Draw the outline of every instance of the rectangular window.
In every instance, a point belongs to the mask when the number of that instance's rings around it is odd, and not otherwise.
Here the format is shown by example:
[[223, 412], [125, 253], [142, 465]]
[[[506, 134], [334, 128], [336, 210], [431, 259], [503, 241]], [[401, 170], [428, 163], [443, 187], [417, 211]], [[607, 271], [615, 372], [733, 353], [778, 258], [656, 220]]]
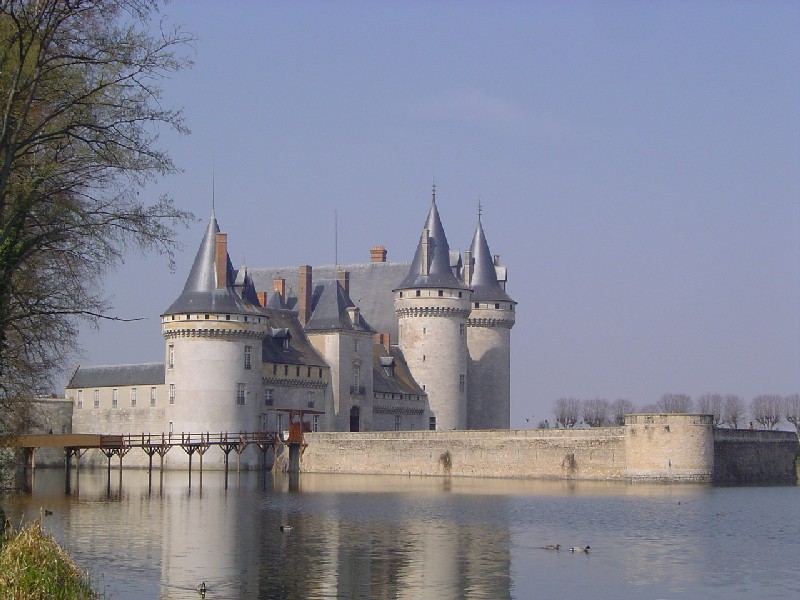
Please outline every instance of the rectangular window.
[[245, 399], [246, 389], [244, 383], [238, 383], [237, 386], [236, 404], [239, 406], [245, 406]]
[[117, 390], [116, 388], [112, 390], [112, 408], [117, 408], [118, 404], [118, 388]]
[[308, 367], [307, 370], [307, 377], [311, 378], [311, 371], [312, 371], [311, 367]]
[[157, 388], [155, 387], [151, 387], [150, 390], [150, 404], [152, 407], [156, 406], [157, 402]]
[[176, 388], [174, 383], [170, 383], [169, 386], [169, 404], [171, 405], [175, 405]]
[[465, 332], [465, 324], [461, 323], [463, 324], [460, 324], [460, 330], [459, 328], [460, 334], [461, 335], [463, 335]]
[[83, 390], [78, 390], [77, 401], [77, 408], [79, 409], [83, 408]]
[[94, 407], [95, 409], [99, 408], [100, 402], [100, 393], [99, 389], [95, 389], [94, 392]]
[[434, 431], [432, 430], [436, 430], [436, 418], [437, 417], [433, 416], [429, 418], [429, 430]]
[[274, 364], [272, 366], [272, 375], [277, 375], [277, 366], [278, 365]]
[[245, 346], [244, 351], [244, 370], [251, 370], [251, 362], [252, 346]]
[[298, 365], [296, 368], [296, 377], [299, 377], [300, 375], [300, 368]]
[[459, 391], [464, 393], [465, 389], [465, 375], [460, 373], [459, 378]]
[[395, 431], [400, 431], [401, 427], [401, 416], [399, 415], [395, 415], [394, 422], [394, 427]]
[[353, 367], [353, 386], [357, 394], [360, 387], [360, 365], [356, 364]]
[[274, 389], [270, 388], [266, 388], [265, 391], [264, 398], [266, 407], [267, 406], [273, 406], [274, 404]]
[[288, 376], [288, 365], [284, 365], [284, 376]]
[[320, 379], [323, 378], [323, 370], [320, 368], [318, 372], [318, 376]]
[[132, 387], [130, 393], [130, 403], [131, 407], [135, 407], [137, 403], [137, 387]]
[[170, 344], [168, 348], [168, 368], [173, 370], [174, 366], [174, 345]]
[[358, 353], [359, 349], [359, 341], [358, 339], [354, 339], [353, 342], [353, 349], [354, 353]]
[[320, 415], [312, 415], [312, 419], [311, 426], [312, 432], [318, 432], [319, 430], [319, 419]]
[[277, 431], [282, 433], [283, 429], [283, 420], [284, 414], [282, 413], [277, 413], [276, 416]]
[[314, 408], [315, 403], [315, 399], [314, 392], [312, 391], [308, 391], [307, 394], [307, 407], [310, 408]]

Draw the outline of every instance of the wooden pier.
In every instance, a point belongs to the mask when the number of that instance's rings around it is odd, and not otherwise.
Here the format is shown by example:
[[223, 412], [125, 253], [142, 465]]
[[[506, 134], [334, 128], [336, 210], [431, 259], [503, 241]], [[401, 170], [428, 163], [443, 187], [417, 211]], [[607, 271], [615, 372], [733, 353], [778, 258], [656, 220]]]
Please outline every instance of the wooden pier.
[[107, 468], [110, 476], [112, 457], [117, 456], [121, 473], [124, 458], [132, 449], [142, 449], [148, 456], [148, 476], [152, 479], [153, 457], [157, 454], [160, 459], [159, 469], [163, 471], [165, 455], [173, 448], [179, 447], [188, 455], [189, 484], [191, 488], [192, 466], [193, 455], [198, 454], [202, 479], [203, 456], [212, 446], [218, 446], [225, 455], [225, 485], [227, 489], [230, 453], [236, 451], [238, 472], [240, 456], [249, 445], [257, 445], [262, 453], [262, 466], [266, 464], [266, 453], [271, 447], [274, 454], [283, 443], [303, 445], [302, 434], [299, 440], [283, 440], [278, 432], [258, 431], [260, 432], [218, 433], [149, 433], [118, 435], [86, 434], [32, 434], [15, 436], [4, 441], [3, 446], [25, 450], [25, 468], [36, 471], [36, 450], [42, 448], [64, 448], [67, 480], [69, 480], [73, 456], [77, 473], [80, 468], [80, 458], [88, 449], [99, 449], [107, 458]]

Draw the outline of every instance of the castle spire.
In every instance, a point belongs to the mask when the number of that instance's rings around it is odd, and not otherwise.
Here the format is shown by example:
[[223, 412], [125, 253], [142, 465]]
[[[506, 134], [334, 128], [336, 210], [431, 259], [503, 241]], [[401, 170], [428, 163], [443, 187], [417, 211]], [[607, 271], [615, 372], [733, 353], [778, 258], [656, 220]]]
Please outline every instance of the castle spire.
[[431, 205], [409, 273], [397, 289], [441, 287], [460, 289], [466, 289], [465, 285], [454, 275], [450, 261], [450, 248], [441, 221], [436, 203], [435, 193], [436, 189], [434, 182]]
[[473, 290], [472, 300], [477, 301], [513, 301], [501, 286], [498, 281], [493, 257], [490, 251], [481, 220], [481, 206], [479, 202], [478, 221], [475, 233], [470, 247], [471, 259], [474, 263], [471, 273], [470, 286]]

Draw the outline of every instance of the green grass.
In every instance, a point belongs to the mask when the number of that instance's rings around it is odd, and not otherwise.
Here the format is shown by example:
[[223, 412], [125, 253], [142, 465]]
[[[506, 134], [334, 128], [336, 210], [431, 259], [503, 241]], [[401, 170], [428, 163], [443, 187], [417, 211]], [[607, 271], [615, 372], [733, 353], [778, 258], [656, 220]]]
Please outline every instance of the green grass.
[[69, 556], [52, 536], [42, 531], [40, 522], [37, 521], [18, 531], [7, 531], [4, 539], [0, 538], [0, 599], [7, 600], [85, 600], [97, 598], [86, 572], [78, 568]]

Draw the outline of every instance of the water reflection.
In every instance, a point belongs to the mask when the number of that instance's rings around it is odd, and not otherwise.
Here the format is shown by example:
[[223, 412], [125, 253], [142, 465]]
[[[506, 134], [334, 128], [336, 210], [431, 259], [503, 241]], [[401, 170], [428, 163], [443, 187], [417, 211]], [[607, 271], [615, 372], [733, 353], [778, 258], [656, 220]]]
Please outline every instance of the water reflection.
[[[798, 527], [791, 517], [799, 498], [797, 488], [725, 489], [699, 485], [630, 485], [600, 482], [558, 482], [363, 476], [232, 474], [226, 491], [223, 473], [207, 472], [188, 488], [187, 472], [168, 472], [149, 481], [146, 471], [107, 472], [83, 470], [66, 495], [62, 472], [37, 472], [33, 493], [4, 499], [3, 505], [14, 520], [38, 518], [43, 507], [55, 513], [44, 522], [82, 564], [90, 566], [101, 588], [116, 600], [139, 598], [197, 599], [196, 585], [205, 580], [209, 598], [547, 598], [591, 592], [595, 597], [745, 598], [754, 596], [793, 597], [798, 591], [793, 562], [798, 550]], [[540, 550], [552, 542], [566, 546], [592, 544], [589, 556]]]

